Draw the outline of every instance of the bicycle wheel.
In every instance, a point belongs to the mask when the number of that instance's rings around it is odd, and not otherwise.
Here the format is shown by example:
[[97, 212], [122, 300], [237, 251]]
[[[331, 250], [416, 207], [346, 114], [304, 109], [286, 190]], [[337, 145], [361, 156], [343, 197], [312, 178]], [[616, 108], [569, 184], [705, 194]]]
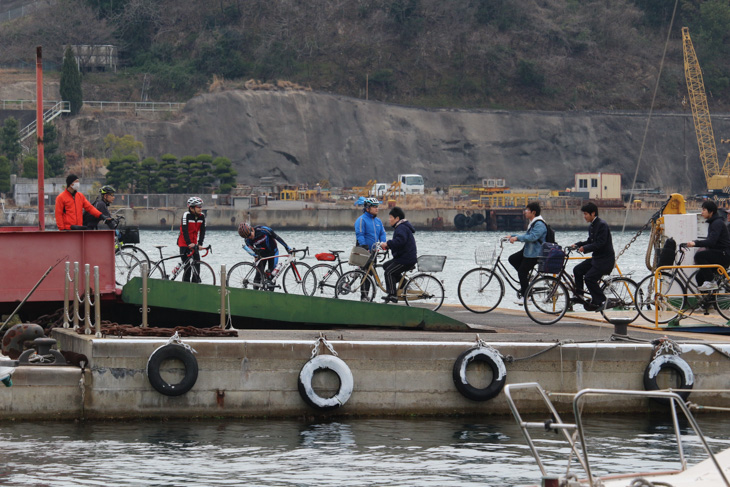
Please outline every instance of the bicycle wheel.
[[529, 317], [538, 324], [545, 325], [550, 325], [560, 320], [565, 314], [568, 308], [569, 302], [569, 294], [563, 283], [557, 278], [550, 276], [545, 276], [532, 281], [526, 292], [525, 301], [525, 309]]
[[407, 306], [425, 308], [434, 311], [438, 310], [441, 306], [444, 300], [444, 288], [440, 281], [435, 277], [428, 274], [418, 274], [410, 279], [404, 289], [404, 298]]
[[665, 324], [674, 319], [678, 316], [680, 310], [684, 309], [686, 302], [686, 288], [684, 283], [675, 278], [669, 273], [662, 273], [660, 281], [657, 283], [658, 291], [661, 295], [658, 300], [655, 300], [655, 275], [652, 273], [639, 282], [637, 292], [637, 308], [642, 318], [650, 322], [654, 323], [656, 318], [658, 324]]
[[284, 271], [282, 278], [282, 283], [284, 292], [290, 294], [304, 294], [303, 281], [305, 275], [310, 268], [309, 264], [297, 261], [292, 261]]
[[486, 313], [497, 307], [503, 298], [505, 290], [504, 284], [501, 278], [490, 269], [482, 268], [476, 268], [467, 272], [461, 279], [458, 285], [458, 296], [461, 303], [466, 309], [474, 313]]
[[131, 269], [136, 268], [141, 272], [141, 261], [131, 253], [123, 251], [120, 251], [115, 254], [115, 281], [118, 286], [122, 286], [127, 283], [130, 278], [135, 275], [129, 272]]
[[638, 285], [632, 279], [620, 277], [611, 280], [602, 286], [602, 290], [606, 297], [607, 301], [607, 307], [600, 312], [609, 323], [620, 322], [632, 323], [639, 315], [636, 303]]
[[249, 262], [240, 262], [231, 267], [227, 274], [226, 285], [230, 287], [245, 289], [261, 290], [264, 279], [264, 275], [256, 266]]
[[718, 285], [718, 289], [715, 293], [715, 306], [721, 316], [727, 320], [730, 320], [730, 282], [722, 276]]
[[335, 297], [335, 285], [340, 276], [340, 274], [336, 268], [327, 264], [318, 264], [311, 267], [307, 272], [304, 277], [302, 285], [304, 294], [309, 296], [328, 297]]
[[367, 275], [362, 270], [355, 270], [344, 273], [337, 281], [335, 285], [335, 298], [357, 301], [365, 301], [370, 302], [374, 299], [375, 293], [375, 284], [371, 276]]
[[[215, 272], [212, 267], [208, 263], [201, 261], [199, 263], [199, 270], [197, 270], [192, 260], [189, 262], [191, 269], [191, 282], [195, 283], [199, 283], [211, 285], [215, 285], [217, 281], [216, 278]], [[181, 273], [179, 278], [183, 279], [182, 278], [183, 273]]]
[[153, 263], [150, 259], [147, 253], [140, 248], [134, 245], [130, 244], [126, 244], [121, 247], [120, 251], [126, 251], [131, 253], [141, 261], [147, 261], [149, 268], [151, 268]]
[[[150, 270], [148, 277], [151, 279], [158, 279], [169, 280], [171, 276], [164, 272], [163, 266], [162, 262], [167, 259], [162, 260], [157, 262]], [[169, 259], [172, 260], [174, 259]]]

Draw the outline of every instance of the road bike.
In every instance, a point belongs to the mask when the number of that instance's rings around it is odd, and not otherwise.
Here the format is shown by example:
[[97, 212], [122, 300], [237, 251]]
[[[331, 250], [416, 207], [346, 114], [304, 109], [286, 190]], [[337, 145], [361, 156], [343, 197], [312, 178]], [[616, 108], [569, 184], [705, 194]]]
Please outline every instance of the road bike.
[[[192, 250], [188, 255], [189, 257], [185, 263], [179, 262], [168, 274], [167, 263], [174, 259], [181, 259], [180, 254], [167, 257], [163, 257], [162, 250], [167, 246], [161, 245], [154, 246], [158, 249], [160, 256], [160, 260], [154, 262], [148, 273], [149, 279], [176, 280], [179, 276], [181, 281], [185, 272], [189, 270], [191, 277], [191, 282], [216, 285], [216, 275], [212, 267], [207, 263], [203, 261], [194, 261], [192, 257], [194, 253]], [[143, 262], [139, 262], [138, 264], [131, 268], [128, 275], [128, 279], [142, 275], [141, 266]], [[213, 250], [210, 245], [203, 248], [197, 250], [206, 252], [201, 254], [201, 258], [206, 256]]]
[[315, 254], [318, 261], [333, 262], [337, 264], [332, 264], [320, 263], [312, 266], [305, 274], [302, 283], [304, 294], [309, 296], [328, 297], [335, 297], [335, 286], [337, 281], [343, 273], [342, 262], [340, 258], [341, 250], [329, 250], [328, 253]]
[[[565, 247], [565, 255], [560, 272], [553, 275], [544, 275], [533, 280], [530, 284], [523, 299], [524, 308], [530, 318], [537, 323], [543, 325], [550, 325], [559, 321], [574, 304], [588, 305], [586, 301], [580, 297], [583, 293], [577, 293], [574, 279], [566, 270], [566, 266], [574, 249], [570, 247]], [[606, 321], [613, 323], [629, 323], [635, 320], [639, 314], [636, 303], [638, 285], [631, 279], [624, 276], [602, 276], [601, 281], [601, 288], [606, 297], [603, 307], [594, 311], [600, 311]]]
[[[505, 294], [505, 283], [511, 287], [515, 292], [519, 293], [520, 289], [519, 279], [513, 276], [506, 265], [502, 260], [502, 254], [504, 250], [504, 244], [510, 238], [500, 238], [491, 253], [483, 247], [476, 247], [475, 252], [475, 262], [478, 267], [471, 269], [464, 274], [460, 280], [457, 288], [459, 300], [464, 307], [471, 312], [483, 314], [491, 311], [499, 305]], [[529, 283], [537, 274], [535, 270], [531, 268], [528, 278]]]
[[[653, 273], [647, 276], [639, 282], [637, 294], [637, 307], [641, 316], [648, 321], [658, 324], [677, 323], [682, 319], [688, 318], [698, 311], [707, 316], [713, 308], [726, 320], [730, 320], [730, 279], [725, 269], [719, 265], [708, 267], [715, 267], [718, 271], [713, 280], [717, 288], [716, 290], [701, 290], [696, 283], [696, 277], [699, 267], [682, 265], [688, 250], [685, 244], [680, 244], [674, 259], [677, 264], [668, 269], [660, 271], [659, 278]], [[687, 268], [695, 270], [688, 276], [684, 273]]]
[[[418, 257], [418, 273], [414, 275], [407, 275], [414, 270], [412, 268], [404, 272], [399, 282], [396, 297], [398, 301], [403, 301], [408, 306], [415, 306], [437, 311], [444, 302], [444, 289], [441, 282], [429, 273], [442, 271], [447, 256], [433, 256], [429, 255]], [[375, 296], [376, 286], [386, 293], [387, 291], [376, 270], [377, 256], [385, 251], [380, 250], [379, 243], [375, 243], [372, 249], [363, 270], [359, 269], [346, 272], [337, 281], [335, 287], [335, 298], [372, 302]]]
[[138, 266], [143, 262], [150, 264], [149, 256], [140, 248], [133, 244], [140, 243], [138, 227], [127, 227], [124, 223], [125, 218], [121, 215], [113, 216], [115, 231], [115, 280], [117, 285], [122, 286], [128, 281], [128, 277], [132, 268]]
[[[304, 249], [291, 249], [289, 253], [266, 257], [257, 256], [253, 262], [243, 261], [236, 264], [229, 270], [226, 279], [227, 286], [236, 288], [271, 291], [281, 288], [287, 294], [303, 294], [303, 278], [310, 268], [307, 264], [297, 260], [296, 254], [300, 253], [306, 256], [309, 251], [308, 247]], [[270, 274], [262, 272], [258, 267], [259, 263], [271, 260], [272, 259], [281, 259]], [[277, 283], [281, 275], [281, 284]]]

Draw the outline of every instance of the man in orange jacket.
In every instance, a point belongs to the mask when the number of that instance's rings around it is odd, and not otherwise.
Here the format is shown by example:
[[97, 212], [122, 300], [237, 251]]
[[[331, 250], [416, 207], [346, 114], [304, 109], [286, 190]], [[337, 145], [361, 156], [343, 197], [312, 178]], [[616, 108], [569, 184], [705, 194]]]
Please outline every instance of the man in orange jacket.
[[66, 179], [67, 188], [56, 198], [55, 207], [55, 213], [56, 223], [59, 230], [83, 230], [87, 228], [83, 226], [82, 211], [85, 210], [92, 215], [98, 218], [102, 216], [101, 212], [94, 207], [79, 191], [80, 183], [79, 179], [75, 174], [70, 174]]

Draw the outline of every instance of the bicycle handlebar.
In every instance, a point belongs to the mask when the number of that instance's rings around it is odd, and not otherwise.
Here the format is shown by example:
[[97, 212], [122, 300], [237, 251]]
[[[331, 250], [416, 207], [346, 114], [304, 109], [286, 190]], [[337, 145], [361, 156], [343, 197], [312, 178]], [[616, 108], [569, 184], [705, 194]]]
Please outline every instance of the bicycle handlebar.
[[193, 256], [196, 250], [200, 252], [201, 250], [205, 250], [206, 252], [205, 253], [200, 255], [201, 258], [206, 256], [210, 253], [212, 253], [212, 245], [209, 245], [206, 247], [201, 248], [196, 246], [197, 248], [193, 249], [188, 255], [187, 253], [187, 257], [189, 257]]
[[290, 249], [289, 252], [292, 255], [294, 255], [298, 253], [303, 253], [304, 256], [308, 255], [309, 251], [309, 247], [307, 246], [306, 248], [302, 249]]

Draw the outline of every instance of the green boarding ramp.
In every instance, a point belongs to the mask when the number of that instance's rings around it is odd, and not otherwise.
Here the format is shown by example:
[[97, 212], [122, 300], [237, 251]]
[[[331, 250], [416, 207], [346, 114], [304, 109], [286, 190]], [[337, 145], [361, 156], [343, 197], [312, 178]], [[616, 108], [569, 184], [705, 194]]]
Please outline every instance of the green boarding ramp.
[[[408, 328], [439, 331], [469, 331], [468, 326], [464, 323], [432, 311], [415, 307], [343, 300], [252, 290], [226, 288], [229, 293], [226, 299], [230, 314], [235, 317], [295, 324], [364, 327], [387, 327]], [[154, 279], [147, 279], [148, 289], [147, 303], [149, 307], [155, 307], [215, 314], [220, 314], [221, 299], [219, 286]], [[142, 277], [134, 277], [122, 289], [122, 300], [127, 304], [142, 305]]]

